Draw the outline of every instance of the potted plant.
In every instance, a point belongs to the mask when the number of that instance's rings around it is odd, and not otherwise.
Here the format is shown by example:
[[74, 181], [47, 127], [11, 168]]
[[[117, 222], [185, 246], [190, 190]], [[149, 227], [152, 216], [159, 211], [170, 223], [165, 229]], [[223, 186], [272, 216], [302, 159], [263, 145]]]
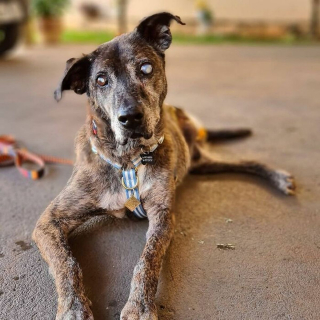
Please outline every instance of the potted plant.
[[39, 27], [43, 37], [44, 43], [51, 44], [59, 42], [61, 36], [62, 30], [62, 21], [61, 17], [63, 14], [65, 9], [69, 2], [68, 0], [32, 0], [32, 8], [34, 13], [39, 19]]

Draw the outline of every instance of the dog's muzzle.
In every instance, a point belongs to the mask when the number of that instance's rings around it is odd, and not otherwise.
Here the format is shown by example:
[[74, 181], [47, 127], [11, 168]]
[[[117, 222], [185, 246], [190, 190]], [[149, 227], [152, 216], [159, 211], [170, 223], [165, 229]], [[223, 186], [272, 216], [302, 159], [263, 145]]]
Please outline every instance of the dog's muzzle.
[[141, 106], [135, 103], [130, 104], [122, 106], [119, 111], [118, 116], [118, 120], [123, 127], [128, 130], [132, 131], [136, 131], [141, 128], [142, 124], [143, 124], [144, 116], [143, 110]]
[[118, 116], [118, 120], [122, 127], [128, 131], [129, 131], [129, 134], [130, 138], [135, 139], [142, 138], [149, 139], [151, 138], [153, 134], [151, 133], [146, 132], [144, 125], [144, 115], [142, 111], [142, 108], [137, 107], [135, 108], [128, 108], [120, 110]]

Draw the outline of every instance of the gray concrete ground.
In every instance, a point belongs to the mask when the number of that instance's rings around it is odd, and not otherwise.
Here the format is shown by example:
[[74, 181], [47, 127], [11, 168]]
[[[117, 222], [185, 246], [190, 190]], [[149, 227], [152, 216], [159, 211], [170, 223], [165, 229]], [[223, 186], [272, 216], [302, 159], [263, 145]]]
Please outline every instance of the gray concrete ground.
[[[213, 47], [173, 46], [168, 53], [169, 102], [184, 107], [201, 118], [207, 126], [217, 128], [247, 126], [255, 130], [254, 136], [246, 140], [212, 146], [211, 150], [227, 158], [254, 158], [288, 170], [296, 176], [298, 188], [297, 197], [285, 197], [257, 178], [240, 175], [220, 175], [208, 177], [188, 177], [178, 192], [176, 209], [177, 217], [176, 233], [163, 265], [157, 300], [161, 320], [227, 320], [282, 319], [301, 320], [320, 318], [320, 235], [320, 159], [319, 146], [320, 124], [320, 47], [267, 47], [225, 46]], [[25, 180], [14, 167], [0, 169], [1, 268], [0, 281], [0, 319], [7, 320], [54, 319], [56, 304], [55, 288], [46, 266], [30, 238], [35, 222], [48, 204], [62, 189], [71, 173], [71, 166], [51, 165], [44, 179], [37, 181]], [[31, 50], [0, 63], [0, 133], [12, 133], [34, 152], [69, 158], [73, 156], [73, 139], [85, 116], [85, 98], [68, 93], [59, 105], [53, 101], [52, 93], [62, 74], [66, 59], [91, 51], [92, 47], [63, 47]], [[128, 295], [131, 274], [144, 244], [147, 222], [114, 221], [106, 218], [94, 221], [71, 238], [71, 246], [83, 269], [86, 289], [92, 302], [95, 319], [117, 319]], [[236, 245], [236, 250], [223, 251], [216, 248], [216, 243], [231, 243]]]

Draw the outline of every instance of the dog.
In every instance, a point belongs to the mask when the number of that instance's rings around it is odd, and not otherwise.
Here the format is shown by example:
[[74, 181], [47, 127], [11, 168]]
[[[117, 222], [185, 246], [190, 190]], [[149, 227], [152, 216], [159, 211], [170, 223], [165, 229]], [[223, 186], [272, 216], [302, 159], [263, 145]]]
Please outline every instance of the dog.
[[205, 149], [205, 142], [250, 135], [250, 130], [212, 131], [203, 129], [191, 116], [181, 109], [163, 104], [168, 90], [165, 72], [165, 52], [173, 41], [169, 24], [173, 21], [184, 24], [178, 16], [163, 12], [145, 18], [131, 33], [123, 34], [100, 46], [94, 51], [77, 59], [73, 58], [67, 61], [64, 75], [55, 93], [56, 100], [60, 100], [64, 90], [73, 90], [78, 94], [86, 93], [88, 100], [88, 111], [86, 121], [76, 137], [76, 160], [72, 175], [62, 192], [53, 200], [37, 222], [33, 237], [55, 280], [58, 297], [57, 320], [81, 319], [93, 319], [90, 300], [86, 297], [80, 268], [68, 246], [68, 236], [71, 232], [94, 216], [108, 214], [118, 218], [131, 217], [135, 219], [147, 218], [149, 222], [145, 247], [133, 273], [129, 298], [120, 315], [120, 320], [158, 320], [155, 298], [162, 261], [174, 232], [174, 212], [175, 190], [187, 174], [209, 174], [225, 172], [249, 173], [263, 177], [285, 194], [294, 194], [294, 179], [289, 173], [252, 161], [228, 163], [214, 160]]

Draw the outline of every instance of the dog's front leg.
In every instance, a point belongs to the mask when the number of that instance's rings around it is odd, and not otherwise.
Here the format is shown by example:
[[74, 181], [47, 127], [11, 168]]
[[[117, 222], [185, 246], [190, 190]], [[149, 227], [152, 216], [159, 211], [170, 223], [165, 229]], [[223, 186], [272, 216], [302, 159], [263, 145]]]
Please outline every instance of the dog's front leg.
[[90, 302], [85, 295], [82, 279], [82, 273], [79, 265], [72, 254], [67, 239], [70, 232], [93, 216], [94, 207], [85, 193], [75, 187], [79, 182], [68, 186], [48, 207], [38, 220], [33, 235], [33, 239], [36, 243], [43, 257], [49, 266], [49, 271], [55, 279], [56, 286], [58, 294], [58, 307], [56, 320], [92, 320], [93, 316], [90, 307]]
[[154, 205], [148, 212], [149, 226], [146, 238], [147, 238], [146, 245], [140, 258], [138, 263], [135, 268], [131, 285], [131, 289], [129, 298], [121, 314], [121, 320], [156, 320], [158, 319], [156, 306], [154, 302], [163, 258], [167, 248], [169, 246], [174, 230], [174, 216], [170, 208], [159, 202], [160, 203]]

